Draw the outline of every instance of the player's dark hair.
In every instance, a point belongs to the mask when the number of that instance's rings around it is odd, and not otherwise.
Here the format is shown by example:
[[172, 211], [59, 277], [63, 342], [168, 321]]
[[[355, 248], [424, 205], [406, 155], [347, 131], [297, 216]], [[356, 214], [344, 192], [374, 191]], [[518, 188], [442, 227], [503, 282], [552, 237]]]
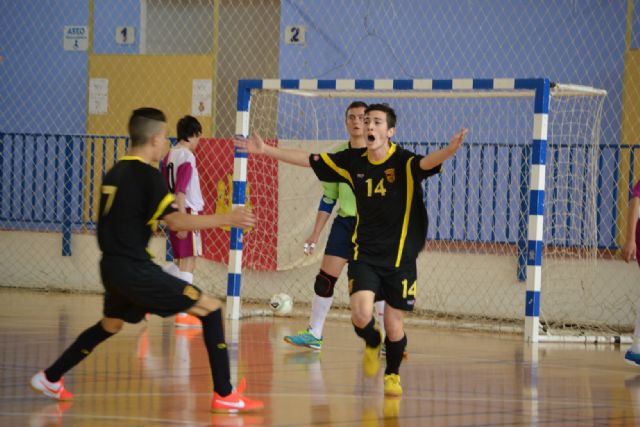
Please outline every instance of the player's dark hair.
[[368, 114], [371, 111], [380, 111], [386, 114], [387, 125], [389, 129], [395, 128], [397, 119], [395, 111], [389, 105], [385, 103], [379, 104], [372, 104], [367, 107], [364, 114]]
[[349, 111], [350, 110], [356, 108], [364, 108], [366, 109], [368, 105], [365, 102], [361, 101], [354, 101], [349, 104], [345, 111], [345, 117], [346, 119]]
[[202, 127], [199, 121], [195, 117], [188, 115], [186, 115], [178, 121], [177, 126], [177, 135], [178, 141], [187, 141], [191, 137], [195, 136], [199, 136], [202, 132]]
[[148, 140], [161, 132], [161, 125], [167, 121], [164, 113], [159, 109], [148, 107], [143, 107], [133, 111], [128, 124], [128, 129], [131, 140], [131, 146], [134, 147], [141, 146], [147, 143]]

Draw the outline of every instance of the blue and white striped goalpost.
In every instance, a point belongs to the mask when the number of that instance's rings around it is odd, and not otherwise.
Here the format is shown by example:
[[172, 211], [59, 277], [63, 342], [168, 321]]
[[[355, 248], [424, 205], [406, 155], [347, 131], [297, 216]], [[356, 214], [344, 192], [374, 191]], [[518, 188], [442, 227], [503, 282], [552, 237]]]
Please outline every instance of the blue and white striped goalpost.
[[[238, 86], [236, 122], [236, 134], [248, 136], [249, 126], [251, 91], [260, 89], [267, 90], [354, 91], [362, 90], [371, 91], [485, 91], [525, 91], [533, 94], [533, 130], [530, 161], [528, 231], [526, 254], [526, 268], [525, 319], [524, 336], [526, 341], [538, 343], [539, 335], [540, 292], [541, 288], [545, 185], [545, 175], [550, 89], [550, 81], [544, 78], [500, 78], [496, 79], [342, 79], [338, 80], [290, 79], [240, 80]], [[242, 276], [242, 229], [232, 228], [231, 233], [228, 272], [227, 301], [227, 318], [239, 320], [241, 303], [240, 296]], [[233, 188], [233, 207], [244, 206], [245, 200], [247, 169], [247, 154], [235, 150], [234, 157]]]

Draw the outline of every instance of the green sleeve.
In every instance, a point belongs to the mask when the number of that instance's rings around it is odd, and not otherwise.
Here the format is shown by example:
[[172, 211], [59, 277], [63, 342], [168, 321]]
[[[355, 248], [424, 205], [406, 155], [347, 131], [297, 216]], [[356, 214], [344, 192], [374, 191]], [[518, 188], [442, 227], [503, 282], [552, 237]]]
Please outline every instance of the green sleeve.
[[328, 198], [332, 200], [337, 200], [339, 195], [338, 183], [330, 182], [322, 182], [323, 190], [323, 195]]

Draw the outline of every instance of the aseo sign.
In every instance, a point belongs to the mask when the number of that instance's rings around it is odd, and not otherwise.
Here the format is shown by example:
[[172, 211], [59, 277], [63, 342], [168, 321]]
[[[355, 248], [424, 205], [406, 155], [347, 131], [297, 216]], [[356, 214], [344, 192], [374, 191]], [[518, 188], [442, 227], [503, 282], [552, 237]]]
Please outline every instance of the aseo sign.
[[88, 50], [88, 26], [64, 26], [64, 37], [63, 42], [65, 51], [84, 51]]

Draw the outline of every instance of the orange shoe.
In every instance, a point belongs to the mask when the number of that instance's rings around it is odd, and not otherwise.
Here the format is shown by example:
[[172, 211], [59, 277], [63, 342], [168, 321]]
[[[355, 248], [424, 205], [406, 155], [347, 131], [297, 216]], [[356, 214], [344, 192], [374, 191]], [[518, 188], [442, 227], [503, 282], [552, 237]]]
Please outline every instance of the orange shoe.
[[228, 395], [223, 397], [214, 391], [211, 403], [211, 411], [216, 412], [233, 413], [262, 410], [265, 407], [263, 401], [250, 399], [243, 395], [244, 390], [246, 387], [246, 380], [243, 378], [237, 388]]
[[199, 318], [196, 317], [187, 313], [180, 313], [176, 315], [175, 322], [175, 327], [180, 328], [202, 328], [202, 324]]
[[61, 401], [68, 401], [73, 400], [73, 394], [64, 388], [64, 379], [62, 378], [57, 382], [50, 382], [46, 377], [46, 376], [43, 370], [32, 377], [30, 384], [33, 389], [44, 394], [45, 395]]
[[175, 335], [181, 337], [187, 338], [187, 342], [190, 342], [195, 336], [202, 335], [202, 328], [197, 329], [195, 328], [176, 328]]

